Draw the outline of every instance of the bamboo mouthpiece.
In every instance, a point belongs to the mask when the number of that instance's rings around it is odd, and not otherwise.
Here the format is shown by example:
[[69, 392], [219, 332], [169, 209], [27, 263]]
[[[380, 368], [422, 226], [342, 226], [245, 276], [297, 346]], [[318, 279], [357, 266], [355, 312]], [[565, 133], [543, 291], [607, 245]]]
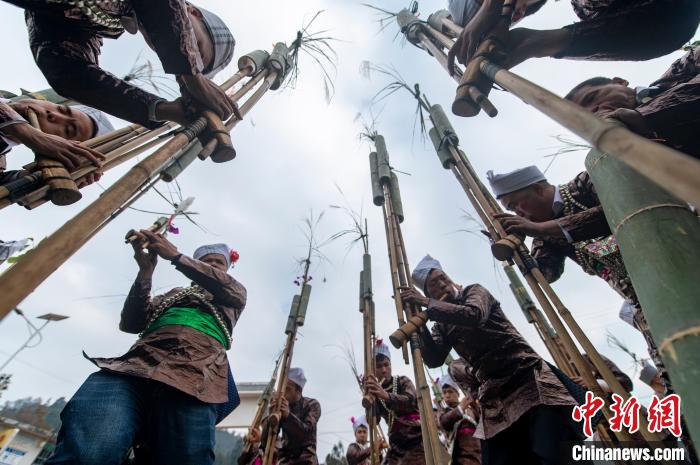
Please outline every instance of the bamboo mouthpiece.
[[426, 312], [420, 312], [411, 317], [399, 328], [390, 335], [389, 340], [395, 348], [399, 348], [409, 340], [412, 334], [416, 333], [420, 328], [426, 324], [428, 320]]
[[221, 163], [229, 161], [235, 158], [236, 152], [233, 146], [229, 132], [226, 128], [222, 121], [217, 115], [210, 111], [204, 111], [203, 116], [207, 122], [209, 135], [210, 133], [216, 141], [216, 148], [211, 154], [211, 160], [216, 163]]
[[491, 249], [493, 256], [500, 261], [505, 261], [511, 259], [516, 251], [523, 243], [521, 238], [515, 235], [511, 234], [492, 244]]

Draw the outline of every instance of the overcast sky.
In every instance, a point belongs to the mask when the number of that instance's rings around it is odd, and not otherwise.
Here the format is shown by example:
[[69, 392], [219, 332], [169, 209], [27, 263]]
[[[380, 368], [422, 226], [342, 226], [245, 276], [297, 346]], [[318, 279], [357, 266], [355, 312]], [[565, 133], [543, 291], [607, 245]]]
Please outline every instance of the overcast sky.
[[[183, 195], [196, 197], [193, 209], [206, 232], [185, 221], [176, 221], [181, 233], [170, 238], [187, 255], [203, 243], [226, 242], [242, 256], [232, 273], [248, 289], [248, 304], [234, 332], [234, 343], [228, 355], [237, 381], [268, 380], [275, 356], [284, 344], [284, 329], [291, 299], [298, 289], [293, 282], [299, 271], [295, 260], [304, 254], [304, 239], [299, 227], [310, 211], [328, 210], [317, 232], [323, 238], [349, 226], [349, 218], [327, 206], [346, 202], [369, 219], [378, 334], [387, 336], [396, 326], [381, 211], [372, 205], [367, 157], [371, 147], [357, 137], [362, 128], [355, 115], [367, 111], [371, 96], [388, 81], [380, 75], [366, 81], [358, 72], [361, 61], [394, 66], [409, 83], [418, 82], [431, 101], [449, 108], [456, 85], [430, 56], [394, 38], [397, 28], [393, 25], [380, 34], [372, 11], [351, 0], [309, 0], [262, 2], [230, 2], [204, 0], [201, 5], [224, 16], [237, 38], [236, 56], [257, 48], [269, 49], [275, 41], [291, 41], [297, 29], [318, 10], [327, 10], [316, 25], [341, 41], [334, 45], [339, 57], [335, 97], [327, 105], [319, 70], [308, 56], [302, 57], [298, 87], [267, 95], [232, 135], [239, 157], [224, 165], [196, 161], [179, 179]], [[136, 338], [118, 331], [119, 310], [138, 269], [122, 236], [130, 229], [149, 226], [156, 216], [128, 210], [89, 242], [20, 305], [31, 318], [49, 312], [67, 315], [70, 319], [49, 325], [39, 346], [25, 351], [5, 370], [14, 376], [3, 401], [36, 395], [45, 398], [70, 397], [95, 367], [80, 355], [115, 356], [124, 353]], [[439, 166], [432, 147], [413, 134], [415, 105], [408, 93], [398, 94], [376, 109], [378, 130], [385, 136], [393, 166], [411, 176], [400, 176], [405, 215], [403, 227], [408, 256], [412, 266], [427, 252], [441, 261], [446, 271], [460, 284], [482, 283], [502, 302], [505, 313], [541, 355], [550, 358], [532, 327], [527, 324], [484, 240], [459, 230], [473, 228], [463, 213], [472, 211], [453, 175]], [[340, 240], [323, 249], [331, 262], [313, 266], [314, 287], [305, 325], [300, 331], [292, 364], [305, 368], [308, 382], [305, 395], [319, 399], [324, 411], [319, 424], [319, 455], [321, 460], [339, 438], [346, 444], [353, 438], [349, 418], [361, 413], [359, 392], [339, 346], [353, 346], [361, 364], [362, 321], [357, 302], [357, 276], [362, 262], [359, 246], [347, 253], [347, 242]], [[500, 173], [533, 163], [544, 170], [561, 144], [552, 137], [569, 133], [510, 94], [494, 91], [491, 99], [501, 112], [494, 120], [482, 114], [472, 119], [452, 119], [464, 150], [482, 177], [489, 168]], [[585, 274], [568, 261], [565, 275], [554, 286], [599, 350], [633, 376], [632, 359], [607, 344], [606, 333], [611, 331], [641, 357], [647, 356], [642, 336], [616, 317], [622, 300], [601, 280]], [[639, 86], [657, 79], [680, 52], [644, 63], [558, 61], [550, 59], [531, 60], [514, 71], [561, 95], [581, 81], [592, 76], [620, 76]], [[0, 81], [1, 90], [44, 89], [47, 84], [31, 58], [21, 10], [0, 2], [0, 37], [6, 69]], [[15, 206], [2, 211], [2, 239], [44, 238], [99, 195], [100, 186], [83, 189], [83, 200], [69, 207], [46, 204], [33, 212]], [[119, 76], [128, 72], [139, 53], [154, 59], [140, 36], [105, 41], [101, 64]], [[536, 15], [521, 22], [523, 27], [556, 28], [576, 20], [568, 1], [550, 2]], [[24, 321], [12, 313], [0, 323], [0, 361], [10, 355], [28, 337]], [[560, 156], [546, 173], [552, 183], [564, 183], [584, 169], [585, 151]], [[161, 292], [188, 281], [167, 263], [158, 263], [153, 288]], [[169, 204], [152, 192], [134, 205], [142, 210], [168, 211]], [[11, 169], [30, 160], [28, 151], [17, 149], [7, 158]], [[421, 1], [422, 17], [445, 6], [446, 0]], [[107, 187], [126, 171], [128, 166], [108, 172], [100, 183]], [[412, 371], [394, 351], [394, 372], [411, 375]], [[382, 0], [381, 7], [396, 11], [405, 5], [404, 0]], [[635, 379], [635, 392], [647, 400], [651, 391]], [[219, 83], [235, 71], [233, 65], [217, 76]]]

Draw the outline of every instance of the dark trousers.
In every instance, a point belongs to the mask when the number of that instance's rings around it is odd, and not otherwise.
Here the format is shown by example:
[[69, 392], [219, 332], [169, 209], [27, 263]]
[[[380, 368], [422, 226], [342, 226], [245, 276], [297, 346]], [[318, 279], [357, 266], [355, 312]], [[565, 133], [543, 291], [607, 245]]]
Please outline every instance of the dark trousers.
[[214, 463], [216, 409], [214, 404], [208, 404], [157, 381], [103, 371], [90, 375], [65, 407], [61, 415], [62, 424], [54, 454], [46, 463], [50, 465], [118, 465], [122, 463], [129, 450], [136, 441], [147, 443], [149, 458], [148, 463], [152, 465], [210, 465]]
[[571, 417], [572, 407], [540, 405], [531, 409], [522, 416], [512, 425], [492, 438], [482, 441], [482, 465], [560, 465], [567, 462], [567, 452], [570, 458], [570, 447], [571, 443], [583, 441]]

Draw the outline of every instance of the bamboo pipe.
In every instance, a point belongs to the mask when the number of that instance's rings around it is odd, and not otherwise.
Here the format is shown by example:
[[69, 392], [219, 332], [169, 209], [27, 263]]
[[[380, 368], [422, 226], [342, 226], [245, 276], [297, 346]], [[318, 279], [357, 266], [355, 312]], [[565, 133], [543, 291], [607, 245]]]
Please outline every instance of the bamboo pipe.
[[[255, 92], [240, 108], [240, 115], [244, 117], [271, 87], [278, 76], [275, 72], [269, 72], [265, 71], [259, 74], [261, 75], [266, 74], [264, 82]], [[210, 140], [205, 146], [198, 156], [202, 160], [204, 160], [210, 156], [216, 148], [216, 140]], [[232, 130], [241, 120], [234, 116], [233, 116], [226, 122], [225, 127], [227, 131]]]
[[80, 144], [91, 148], [95, 148], [98, 146], [115, 138], [136, 130], [142, 127], [142, 126], [136, 124], [132, 124], [124, 127], [96, 137], [86, 140]]
[[700, 205], [700, 161], [680, 152], [640, 136], [617, 124], [604, 121], [572, 102], [566, 100], [541, 87], [485, 60], [481, 65], [481, 71], [501, 86], [577, 135], [602, 152], [614, 157], [677, 197], [694, 205]]
[[108, 189], [95, 201], [66, 223], [50, 236], [38, 244], [36, 248], [29, 252], [26, 257], [0, 276], [0, 289], [5, 290], [0, 296], [0, 318], [4, 317], [26, 297], [56, 269], [75, 253], [84, 243], [94, 229], [131, 196], [146, 181], [160, 168], [173, 158], [175, 153], [206, 127], [203, 119], [199, 119], [184, 131], [177, 134], [161, 148], [134, 166]]
[[[424, 364], [417, 333], [411, 337], [411, 349], [419, 410], [421, 420], [422, 436], [426, 461], [426, 465], [436, 465], [446, 463], [446, 452], [439, 441], [436, 420], [433, 414], [430, 391], [425, 374], [422, 368]], [[403, 265], [397, 268], [398, 282], [402, 287], [410, 285], [410, 272], [406, 258], [406, 254], [398, 218], [393, 210], [394, 203], [392, 197], [391, 190], [385, 181], [382, 186], [389, 220], [389, 226], [395, 247], [389, 252], [402, 258], [395, 257], [394, 262]], [[394, 287], [394, 299], [399, 302], [407, 317], [413, 316], [416, 312], [412, 306], [404, 304], [401, 300], [399, 288]]]
[[[392, 344], [395, 348], [399, 348], [409, 340], [411, 335], [417, 332], [421, 327], [426, 325], [428, 320], [426, 312], [422, 311], [418, 311], [408, 319], [405, 324], [392, 333], [389, 338]], [[442, 301], [449, 295], [448, 294], [444, 294], [437, 300]]]
[[212, 140], [215, 141], [216, 146], [216, 150], [211, 153], [211, 159], [216, 163], [221, 163], [229, 161], [235, 158], [236, 152], [233, 146], [229, 132], [226, 128], [221, 120], [217, 115], [210, 111], [204, 111], [202, 115], [206, 119], [208, 126], [208, 134], [213, 134]]

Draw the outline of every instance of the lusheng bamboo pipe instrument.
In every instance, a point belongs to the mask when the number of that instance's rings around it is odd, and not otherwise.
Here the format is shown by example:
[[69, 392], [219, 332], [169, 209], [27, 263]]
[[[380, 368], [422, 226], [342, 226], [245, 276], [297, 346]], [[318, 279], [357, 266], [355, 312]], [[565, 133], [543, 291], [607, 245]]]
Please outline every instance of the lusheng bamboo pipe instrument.
[[[71, 256], [104, 225], [107, 220], [113, 218], [112, 214], [150, 182], [152, 178], [176, 159], [181, 150], [204, 131], [207, 126], [206, 120], [201, 116], [196, 121], [174, 134], [168, 142], [132, 168], [109, 188], [95, 201], [40, 243], [19, 262], [0, 277], [0, 289], [4, 290], [0, 298], [0, 320], [15, 307], [55, 270]], [[284, 78], [275, 71], [269, 71], [280, 81]]]
[[304, 272], [302, 278], [302, 288], [301, 293], [294, 296], [285, 330], [287, 337], [282, 357], [281, 367], [276, 392], [276, 398], [271, 404], [270, 412], [267, 418], [266, 439], [264, 446], [263, 465], [273, 465], [276, 452], [278, 435], [280, 431], [281, 413], [281, 399], [285, 394], [298, 328], [303, 326], [308, 305], [311, 289], [309, 274], [312, 252], [312, 245], [309, 245], [308, 254], [304, 262]]
[[[150, 226], [145, 229], [157, 235], [166, 236], [173, 221], [177, 216], [187, 214], [187, 211], [194, 201], [194, 197], [188, 197], [175, 207], [174, 212], [168, 216], [161, 216]], [[139, 238], [138, 237], [135, 230], [132, 230], [127, 233], [125, 240], [126, 243], [132, 243]], [[148, 248], [149, 242], [147, 241], [142, 244], [143, 248]]]
[[[486, 56], [489, 54], [485, 52], [472, 62], [478, 63], [478, 70], [486, 77], [557, 122], [602, 152], [618, 159], [680, 199], [695, 205], [700, 205], [700, 162], [683, 153], [640, 136], [619, 125], [605, 121], [573, 103], [564, 99], [541, 87], [499, 66]], [[408, 11], [404, 9], [397, 17], [404, 33], [410, 42], [430, 52], [446, 70], [447, 58], [443, 50], [452, 46], [440, 40], [440, 34], [430, 24], [422, 22]], [[455, 76], [463, 75], [457, 69]]]
[[[401, 202], [398, 181], [389, 164], [388, 152], [383, 137], [375, 134], [373, 138], [376, 150], [370, 156], [370, 168], [375, 204], [381, 205], [387, 234], [387, 242], [395, 304], [400, 316], [400, 323], [404, 314], [407, 319], [414, 316], [418, 310], [414, 306], [403, 302], [400, 295], [401, 289], [411, 286], [410, 270], [400, 225], [403, 220], [403, 208]], [[447, 452], [440, 442], [428, 384], [425, 373], [420, 341], [416, 333], [410, 339], [411, 351], [420, 417], [423, 444], [425, 453], [426, 465], [448, 464]], [[381, 191], [381, 201], [379, 196]]]

